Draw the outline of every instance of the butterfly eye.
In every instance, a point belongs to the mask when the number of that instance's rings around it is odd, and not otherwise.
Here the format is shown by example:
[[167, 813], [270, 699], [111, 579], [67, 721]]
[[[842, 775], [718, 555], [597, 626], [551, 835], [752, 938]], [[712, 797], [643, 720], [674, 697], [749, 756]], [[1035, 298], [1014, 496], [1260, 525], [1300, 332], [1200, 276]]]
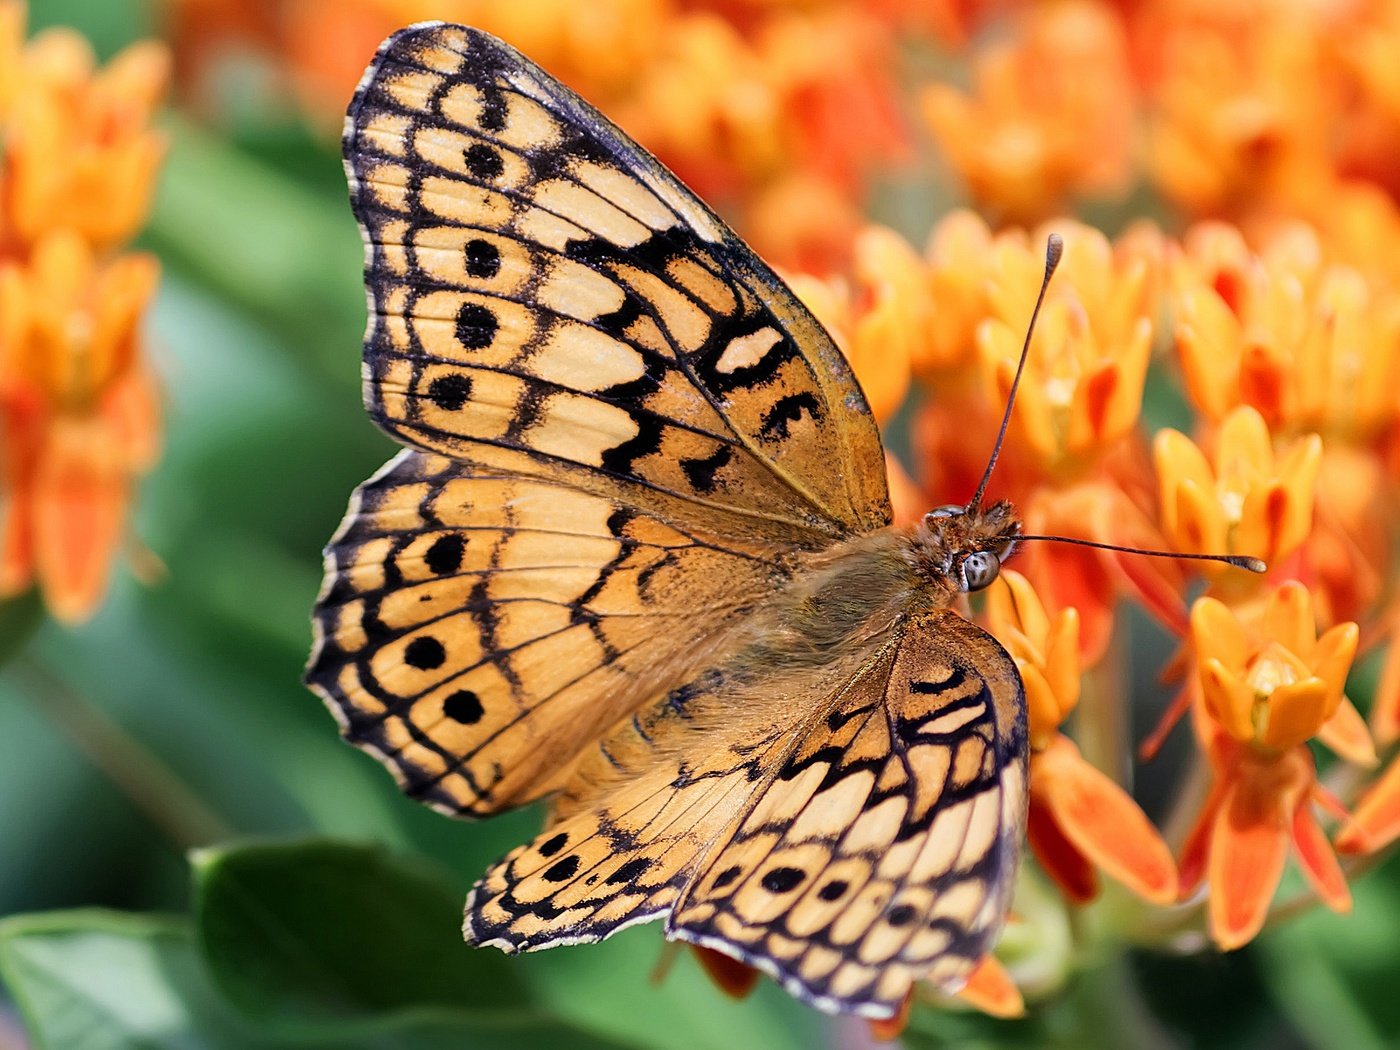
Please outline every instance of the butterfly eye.
[[1000, 562], [994, 553], [987, 551], [978, 551], [970, 554], [963, 560], [960, 567], [962, 578], [962, 589], [966, 592], [978, 591], [990, 585], [999, 576]]
[[941, 506], [926, 513], [925, 520], [952, 517], [965, 513], [966, 508], [961, 505], [953, 504]]

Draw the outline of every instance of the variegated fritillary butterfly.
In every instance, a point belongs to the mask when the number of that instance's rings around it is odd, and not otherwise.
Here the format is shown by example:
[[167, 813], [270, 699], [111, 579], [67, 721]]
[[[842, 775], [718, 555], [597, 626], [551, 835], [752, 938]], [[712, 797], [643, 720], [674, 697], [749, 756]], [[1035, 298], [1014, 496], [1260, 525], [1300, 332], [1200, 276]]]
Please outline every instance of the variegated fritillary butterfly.
[[710, 947], [772, 974], [795, 996], [825, 1010], [889, 1018], [920, 978], [956, 989], [996, 939], [1007, 909], [1027, 807], [1025, 702], [1015, 665], [996, 641], [949, 608], [958, 594], [990, 583], [1020, 530], [1008, 504], [943, 508], [910, 529], [892, 527], [880, 436], [857, 383], [834, 343], [776, 276], [660, 164], [582, 100], [509, 47], [479, 31], [437, 23], [408, 27], [384, 43], [351, 103], [344, 142], [354, 209], [365, 233], [370, 317], [364, 352], [365, 399], [374, 421], [408, 447], [358, 490], [328, 552], [308, 681], [341, 721], [345, 738], [384, 761], [407, 793], [453, 816], [481, 817], [548, 796], [548, 829], [486, 872], [466, 903], [465, 939], [511, 952], [600, 939], [634, 923], [664, 918], [666, 937]]

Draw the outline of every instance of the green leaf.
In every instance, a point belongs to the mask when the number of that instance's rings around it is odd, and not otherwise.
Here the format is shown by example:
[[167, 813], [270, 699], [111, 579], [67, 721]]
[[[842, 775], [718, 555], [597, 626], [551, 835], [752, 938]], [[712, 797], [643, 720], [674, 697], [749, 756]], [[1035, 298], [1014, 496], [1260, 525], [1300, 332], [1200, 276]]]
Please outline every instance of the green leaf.
[[323, 842], [262, 844], [199, 852], [195, 857], [197, 928], [215, 981], [249, 1016], [312, 1024], [379, 1015], [408, 1008], [433, 1007], [499, 1012], [521, 1007], [528, 998], [504, 956], [468, 949], [460, 938], [462, 892], [432, 874], [377, 847]]
[[21, 1010], [36, 1046], [73, 1050], [115, 1050], [119, 1048], [238, 1048], [266, 1046], [213, 992], [184, 921], [93, 910], [81, 910], [14, 917], [0, 921], [0, 971]]
[[436, 1008], [419, 1008], [367, 1019], [341, 1018], [339, 1022], [297, 1032], [241, 1016], [213, 985], [187, 921], [96, 910], [81, 910], [15, 917], [0, 921], [0, 972], [21, 1009], [36, 1048], [63, 1050], [272, 1050], [294, 1047], [355, 1047], [364, 1050], [532, 1050], [626, 1050], [625, 1044], [600, 1038], [536, 1011], [518, 1010], [479, 1014]]

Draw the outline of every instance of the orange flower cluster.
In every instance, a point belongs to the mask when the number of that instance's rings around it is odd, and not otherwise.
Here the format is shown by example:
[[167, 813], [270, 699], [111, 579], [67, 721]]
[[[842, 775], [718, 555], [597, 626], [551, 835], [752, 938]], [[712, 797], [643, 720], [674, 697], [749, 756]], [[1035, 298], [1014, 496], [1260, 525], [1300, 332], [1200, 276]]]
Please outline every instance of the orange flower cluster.
[[1121, 200], [1136, 183], [1145, 182], [1188, 216], [1227, 218], [1248, 229], [1302, 217], [1373, 256], [1376, 242], [1360, 222], [1381, 219], [1393, 234], [1400, 219], [1389, 199], [1400, 190], [1392, 147], [1400, 133], [1400, 92], [1391, 66], [1400, 40], [1400, 18], [1393, 5], [1380, 3], [1317, 4], [1302, 0], [1262, 0], [1233, 4], [1205, 4], [1188, 0], [1129, 5], [1097, 0], [1059, 0], [1047, 4], [968, 5], [958, 27], [962, 40], [997, 31], [999, 43], [970, 55], [971, 87], [966, 92], [941, 84], [926, 86], [920, 97], [925, 124], [981, 207], [1006, 220], [1026, 222], [1057, 214], [1075, 199]]
[[[1318, 740], [1354, 770], [1377, 767], [1377, 746], [1400, 738], [1400, 656], [1392, 656], [1369, 726], [1343, 693], [1363, 630], [1377, 639], [1397, 615], [1387, 608], [1390, 553], [1400, 536], [1394, 444], [1400, 421], [1400, 385], [1389, 378], [1400, 335], [1391, 326], [1400, 298], [1383, 275], [1331, 260], [1311, 227], [1277, 229], [1259, 252], [1220, 224], [1194, 227], [1178, 240], [1138, 227], [1114, 241], [1069, 220], [1054, 225], [1066, 242], [1063, 262], [1041, 313], [993, 491], [1017, 500], [1029, 531], [1174, 552], [1244, 555], [1269, 562], [1264, 578], [1211, 562], [1161, 560], [1031, 542], [989, 594], [986, 622], [1015, 658], [1025, 683], [1032, 731], [1030, 848], [1071, 901], [1090, 901], [1105, 873], [1151, 903], [1164, 906], [1208, 886], [1210, 932], [1221, 947], [1239, 947], [1261, 930], [1290, 849], [1321, 901], [1340, 911], [1350, 906], [1347, 883], [1319, 816], [1341, 817], [1340, 851], [1369, 853], [1400, 837], [1400, 772], [1383, 774], [1350, 816], [1318, 776], [1307, 741]], [[908, 375], [926, 395], [913, 423], [917, 477], [894, 475], [907, 514], [969, 495], [977, 485], [1009, 388], [1043, 263], [1043, 231], [993, 233], [976, 216], [960, 211], [941, 221], [922, 255], [887, 230], [872, 227], [858, 238], [850, 293], [841, 279], [801, 279], [796, 286], [839, 336], [880, 414], [888, 415]], [[1110, 643], [1118, 602], [1133, 598], [1182, 640], [1181, 656], [1168, 671], [1184, 678], [1175, 716], [1189, 709], [1212, 788], [1176, 858], [1125, 790], [1087, 763], [1060, 725], [1078, 703], [1083, 676], [1105, 688], [1099, 664]], [[1195, 436], [1165, 428], [1148, 442], [1140, 418], [1153, 345], [1162, 318], [1196, 423]], [[1209, 593], [1187, 606], [1191, 582], [1205, 581]]]
[[168, 0], [182, 81], [195, 88], [223, 50], [252, 45], [273, 57], [314, 119], [327, 129], [336, 128], [365, 60], [382, 39], [402, 25], [432, 17], [472, 25], [502, 37], [580, 92], [667, 163], [708, 202], [731, 210], [761, 253], [783, 265], [820, 270], [843, 260], [860, 223], [861, 207], [872, 177], [913, 155], [892, 74], [897, 57], [896, 18], [850, 3], [709, 4], [664, 0], [611, 0], [583, 5], [564, 0], [536, 0], [528, 4], [481, 0]]
[[145, 221], [164, 142], [148, 126], [169, 74], [166, 52], [156, 44], [136, 44], [99, 71], [88, 43], [72, 31], [52, 30], [24, 43], [25, 8], [18, 0], [0, 0], [0, 597], [17, 594], [37, 583], [51, 612], [66, 623], [84, 620], [104, 595], [112, 559], [122, 544], [134, 481], [158, 456], [157, 387], [141, 355], [140, 320], [156, 287], [159, 269], [153, 256], [117, 251]]

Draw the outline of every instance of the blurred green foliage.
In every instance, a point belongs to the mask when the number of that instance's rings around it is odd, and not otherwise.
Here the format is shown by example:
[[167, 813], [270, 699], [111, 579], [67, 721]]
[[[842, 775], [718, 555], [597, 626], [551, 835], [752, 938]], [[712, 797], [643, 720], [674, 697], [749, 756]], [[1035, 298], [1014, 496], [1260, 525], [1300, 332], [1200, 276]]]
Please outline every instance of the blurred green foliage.
[[[663, 951], [655, 927], [630, 930], [606, 944], [515, 958], [464, 948], [458, 937], [462, 896], [485, 865], [529, 834], [539, 817], [528, 811], [475, 826], [451, 822], [401, 797], [378, 764], [339, 742], [332, 717], [298, 684], [320, 572], [319, 550], [339, 519], [350, 491], [392, 452], [359, 407], [360, 245], [340, 184], [337, 143], [274, 114], [221, 132], [176, 114], [166, 122], [172, 147], [145, 245], [161, 255], [166, 277], [149, 327], [151, 351], [167, 390], [166, 453], [140, 498], [136, 533], [169, 567], [159, 584], [141, 587], [121, 568], [110, 601], [91, 624], [69, 632], [45, 623], [33, 598], [0, 605], [0, 825], [2, 829], [0, 971], [36, 1045], [75, 1050], [114, 1047], [641, 1047], [674, 1050], [862, 1045], [863, 1025], [816, 1016], [767, 983], [743, 1005], [724, 1000], [685, 953], [661, 983], [649, 979]], [[994, 1022], [968, 1013], [918, 1009], [905, 1042], [909, 1046], [1384, 1047], [1400, 1039], [1400, 999], [1393, 992], [1400, 932], [1400, 872], [1393, 866], [1360, 882], [1352, 920], [1316, 911], [1231, 956], [1126, 954], [1082, 958], [1065, 988], [1018, 1023]], [[33, 0], [33, 25], [75, 24], [105, 56], [158, 26], [135, 0]], [[150, 764], [103, 745], [114, 733], [150, 754]]]

